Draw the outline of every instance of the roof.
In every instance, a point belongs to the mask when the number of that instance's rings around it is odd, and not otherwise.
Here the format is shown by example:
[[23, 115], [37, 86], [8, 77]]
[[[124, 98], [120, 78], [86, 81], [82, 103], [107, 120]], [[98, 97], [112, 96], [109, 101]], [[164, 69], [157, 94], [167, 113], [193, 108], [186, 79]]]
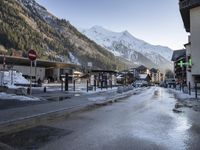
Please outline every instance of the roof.
[[[38, 60], [37, 58], [37, 67], [50, 68], [64, 68], [62, 69], [67, 68], [79, 68], [79, 66], [74, 64], [59, 62], [48, 61], [42, 60]], [[26, 66], [30, 66], [30, 60], [28, 58], [18, 57], [9, 56], [5, 56], [6, 60], [6, 64], [9, 65], [13, 65]], [[0, 63], [4, 64], [3, 63], [4, 59], [4, 56], [0, 55]]]
[[116, 71], [112, 70], [91, 70], [91, 72], [96, 73], [115, 73], [113, 74], [118, 73]]
[[175, 50], [173, 53], [171, 61], [172, 59], [172, 61], [176, 61], [180, 58], [182, 57], [186, 57], [186, 49], [181, 49], [183, 50]]
[[187, 42], [189, 43], [184, 44], [185, 47], [192, 44], [190, 43], [192, 42]]
[[155, 73], [156, 73], [160, 70], [153, 68], [150, 70], [150, 72]]
[[146, 79], [148, 76], [148, 74], [139, 74], [139, 78], [142, 79]]
[[179, 3], [180, 11], [184, 25], [187, 32], [190, 32], [190, 9], [200, 6], [200, 0], [179, 0]]
[[149, 69], [143, 65], [140, 66], [136, 69], [140, 70], [144, 70]]

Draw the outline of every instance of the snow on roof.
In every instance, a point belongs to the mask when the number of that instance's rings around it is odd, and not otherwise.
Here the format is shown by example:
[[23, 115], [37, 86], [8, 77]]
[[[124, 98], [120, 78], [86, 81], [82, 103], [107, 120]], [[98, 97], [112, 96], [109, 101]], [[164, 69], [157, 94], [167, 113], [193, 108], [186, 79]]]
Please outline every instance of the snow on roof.
[[140, 79], [146, 79], [148, 75], [146, 74], [139, 74]]
[[185, 57], [186, 53], [186, 49], [181, 49], [183, 50], [177, 50], [173, 51], [173, 54], [171, 59], [172, 61], [176, 61], [181, 57]]

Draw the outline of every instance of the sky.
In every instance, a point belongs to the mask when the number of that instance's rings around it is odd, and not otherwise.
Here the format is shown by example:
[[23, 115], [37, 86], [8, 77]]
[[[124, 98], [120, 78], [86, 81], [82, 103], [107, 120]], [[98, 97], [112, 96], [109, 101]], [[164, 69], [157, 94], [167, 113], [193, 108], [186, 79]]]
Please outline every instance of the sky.
[[95, 25], [101, 26], [109, 30], [117, 32], [121, 32], [127, 30], [134, 36], [147, 42], [154, 45], [160, 45], [167, 46], [174, 50], [181, 49], [185, 47], [183, 45], [187, 43], [187, 34], [184, 28], [180, 13], [179, 11], [178, 0], [35, 0], [40, 4], [44, 6], [50, 12], [56, 16], [67, 20], [76, 27], [86, 29], [90, 28]]

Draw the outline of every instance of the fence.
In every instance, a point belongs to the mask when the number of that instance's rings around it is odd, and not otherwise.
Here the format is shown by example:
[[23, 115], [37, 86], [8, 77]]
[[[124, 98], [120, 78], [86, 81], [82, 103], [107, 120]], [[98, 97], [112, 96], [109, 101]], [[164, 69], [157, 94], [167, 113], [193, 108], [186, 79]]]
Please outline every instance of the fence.
[[176, 85], [176, 90], [179, 90], [186, 94], [192, 95], [193, 93], [194, 95], [197, 100], [200, 95], [200, 82], [195, 82], [195, 86], [193, 87], [191, 87], [190, 81], [187, 86], [186, 84], [182, 85], [183, 84]]

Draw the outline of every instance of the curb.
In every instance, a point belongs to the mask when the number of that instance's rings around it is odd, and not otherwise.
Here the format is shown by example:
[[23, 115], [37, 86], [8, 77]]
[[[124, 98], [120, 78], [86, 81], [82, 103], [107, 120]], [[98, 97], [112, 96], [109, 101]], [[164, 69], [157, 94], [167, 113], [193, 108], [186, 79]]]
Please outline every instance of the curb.
[[62, 119], [68, 117], [73, 113], [81, 112], [93, 109], [111, 104], [120, 100], [124, 98], [126, 98], [137, 93], [136, 91], [130, 91], [116, 96], [112, 98], [108, 99], [93, 103], [91, 102], [89, 102], [85, 104], [77, 105], [72, 107], [60, 109], [39, 114], [16, 119], [2, 122], [0, 122], [0, 136], [14, 132], [15, 132], [28, 128], [35, 126], [39, 124], [43, 124], [48, 122], [50, 121]]

